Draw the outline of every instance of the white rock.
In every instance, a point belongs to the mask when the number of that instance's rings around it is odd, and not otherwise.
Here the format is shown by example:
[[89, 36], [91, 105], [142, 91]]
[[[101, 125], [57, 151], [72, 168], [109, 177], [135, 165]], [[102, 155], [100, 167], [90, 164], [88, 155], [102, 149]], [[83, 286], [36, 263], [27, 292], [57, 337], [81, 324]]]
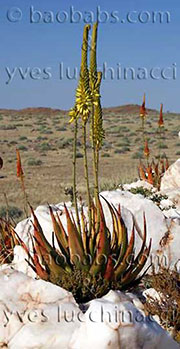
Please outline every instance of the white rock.
[[[152, 245], [150, 259], [155, 265], [157, 270], [161, 262], [166, 267], [174, 267], [179, 259], [180, 233], [180, 216], [177, 210], [171, 211], [173, 216], [167, 214], [167, 210], [163, 211], [150, 200], [145, 198], [141, 195], [137, 194], [135, 195], [129, 192], [125, 192], [118, 190], [110, 192], [105, 192], [101, 193], [109, 202], [114, 204], [117, 207], [120, 202], [122, 210], [122, 216], [128, 229], [129, 235], [132, 230], [132, 213], [137, 223], [138, 229], [143, 230], [143, 211], [145, 214], [147, 225], [147, 244], [152, 237]], [[108, 227], [112, 227], [111, 219], [106, 204], [103, 205]], [[136, 234], [136, 250], [138, 251], [142, 242], [137, 233]], [[165, 214], [167, 215], [168, 219], [166, 218]], [[179, 267], [178, 266], [180, 272], [180, 265]]]
[[111, 291], [103, 297], [92, 301], [87, 304], [88, 308], [85, 314], [82, 313], [71, 294], [62, 288], [41, 280], [35, 280], [20, 272], [14, 270], [10, 267], [6, 266], [0, 273], [0, 347], [11, 349], [68, 349], [89, 349], [93, 347], [103, 349], [109, 348], [114, 349], [120, 348], [127, 349], [145, 349], [152, 348], [165, 349], [169, 348], [174, 349], [178, 348], [177, 343], [153, 320], [148, 320], [144, 313], [142, 304], [134, 294], [117, 291]]
[[172, 202], [173, 206], [176, 206], [180, 211], [180, 188], [176, 189], [173, 189], [175, 190], [169, 189], [165, 189], [161, 191], [162, 194], [166, 194], [167, 195], [169, 200]]
[[163, 177], [162, 177], [160, 190], [162, 191], [160, 192], [167, 194], [172, 201], [173, 199], [173, 202], [179, 205], [180, 205], [180, 160], [179, 158], [176, 162], [171, 165], [165, 173]]
[[169, 199], [162, 199], [160, 203], [160, 208], [162, 209], [166, 209], [164, 210], [170, 209], [173, 205], [173, 201]]
[[[101, 196], [106, 198], [111, 203], [118, 207], [119, 203], [121, 206], [122, 216], [128, 229], [128, 234], [131, 234], [133, 223], [133, 215], [136, 223], [136, 230], [135, 241], [136, 253], [138, 252], [142, 243], [143, 223], [143, 211], [145, 214], [147, 225], [147, 243], [148, 245], [151, 238], [152, 240], [152, 245], [149, 263], [152, 262], [159, 266], [161, 259], [163, 264], [167, 266], [173, 267], [179, 258], [180, 229], [178, 219], [174, 220], [174, 218], [178, 218], [178, 213], [174, 211], [163, 211], [150, 200], [145, 198], [139, 194], [135, 195], [127, 191], [123, 191], [119, 190], [102, 192]], [[34, 210], [43, 229], [45, 235], [49, 242], [52, 243], [52, 233], [53, 229], [48, 206], [41, 206]], [[28, 234], [30, 230], [33, 235], [33, 228], [30, 222], [30, 219], [18, 223], [16, 231], [26, 244], [31, 248], [31, 240]], [[26, 272], [29, 276], [33, 276], [32, 270], [23, 263], [23, 253], [21, 249], [17, 249], [15, 252], [15, 268], [20, 271]], [[107, 205], [103, 199], [101, 199], [105, 215], [107, 225], [112, 231], [112, 222], [110, 213]], [[54, 211], [58, 211], [60, 213], [60, 217], [65, 228], [66, 228], [66, 218], [64, 213], [62, 204], [53, 206]], [[58, 247], [56, 240], [55, 241], [55, 246]], [[74, 210], [72, 207], [72, 211], [74, 214]]]
[[155, 192], [158, 190], [154, 187], [152, 187], [154, 186], [150, 184], [146, 181], [142, 180], [138, 180], [138, 181], [128, 184], [124, 184], [123, 187], [123, 189], [128, 191], [129, 190], [133, 188], [137, 188], [144, 187], [142, 188], [147, 189], [153, 192]]
[[23, 349], [52, 348], [64, 349], [68, 348], [69, 342], [73, 332], [80, 324], [78, 317], [82, 314], [71, 293], [63, 289], [48, 282], [40, 280], [35, 280], [20, 272], [12, 270], [12, 267], [7, 267], [0, 271], [0, 282], [1, 286], [0, 291], [0, 345], [5, 342], [8, 348], [13, 349]]
[[26, 261], [27, 259], [28, 261], [28, 257], [25, 251], [22, 247], [18, 245], [19, 246], [15, 246], [14, 251], [14, 256], [13, 260], [11, 264], [14, 269], [18, 271], [22, 272], [33, 278], [36, 278], [37, 275], [36, 274], [33, 270], [28, 264]]
[[150, 289], [145, 289], [147, 290], [143, 291], [143, 295], [147, 298], [148, 297], [154, 298], [153, 299], [160, 302], [161, 300], [160, 294], [153, 288], [148, 288]]
[[82, 319], [82, 323], [80, 327], [76, 329], [72, 337], [70, 344], [71, 349], [97, 348], [104, 349], [116, 349], [120, 348], [127, 349], [170, 349], [168, 348], [174, 349], [179, 348], [178, 344], [153, 320], [146, 317], [144, 312], [134, 306], [130, 298], [126, 294], [126, 296], [119, 291], [117, 292], [112, 291], [107, 295], [99, 299], [89, 302], [89, 307]]
[[[109, 202], [114, 204], [117, 207], [120, 203], [121, 207], [122, 216], [130, 234], [132, 230], [133, 220], [133, 215], [136, 222], [136, 227], [139, 232], [139, 235], [136, 230], [135, 243], [136, 251], [140, 251], [139, 250], [143, 240], [138, 236], [143, 234], [143, 213], [145, 213], [146, 220], [147, 226], [147, 245], [152, 237], [152, 247], [151, 252], [152, 262], [156, 257], [157, 253], [160, 249], [160, 241], [166, 233], [168, 229], [166, 220], [164, 215], [162, 211], [152, 201], [145, 198], [142, 195], [138, 194], [135, 195], [129, 192], [117, 190], [110, 192], [102, 192], [101, 195], [106, 198]], [[103, 204], [107, 225], [112, 229], [112, 224], [110, 215], [106, 204], [101, 200]]]
[[179, 206], [178, 208], [171, 208], [173, 207], [169, 208], [168, 210], [164, 210], [163, 212], [166, 218], [170, 218], [169, 219], [177, 222], [177, 224], [180, 224], [180, 210]]

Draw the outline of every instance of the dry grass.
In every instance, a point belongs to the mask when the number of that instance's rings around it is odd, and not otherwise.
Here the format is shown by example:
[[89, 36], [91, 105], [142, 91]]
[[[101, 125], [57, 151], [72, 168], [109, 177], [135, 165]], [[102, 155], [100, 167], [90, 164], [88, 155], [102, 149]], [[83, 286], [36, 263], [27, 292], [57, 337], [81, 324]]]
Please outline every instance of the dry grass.
[[180, 343], [180, 302], [179, 298], [180, 284], [180, 276], [178, 272], [174, 270], [174, 271], [169, 270], [161, 267], [159, 272], [156, 275], [155, 271], [152, 276], [148, 276], [151, 287], [152, 287], [158, 292], [160, 299], [156, 300], [149, 296], [146, 301], [145, 308], [149, 314], [154, 315], [158, 315], [162, 326], [167, 330], [171, 331], [173, 337], [176, 341]]
[[[20, 149], [23, 167], [25, 174], [25, 180], [27, 191], [31, 204], [35, 207], [40, 204], [51, 203], [57, 203], [67, 199], [64, 193], [64, 188], [70, 186], [72, 182], [72, 141], [73, 137], [72, 126], [68, 125], [68, 113], [60, 110], [54, 110], [43, 108], [36, 109], [27, 109], [20, 111], [14, 111], [0, 110], [0, 136], [1, 150], [0, 155], [4, 161], [4, 166], [0, 173], [0, 184], [1, 206], [4, 206], [4, 201], [3, 193], [6, 193], [10, 205], [23, 208], [23, 195], [18, 181], [16, 177], [16, 155], [15, 151], [16, 147]], [[123, 106], [125, 107], [108, 108], [104, 109], [104, 126], [106, 133], [106, 139], [101, 154], [100, 180], [102, 188], [111, 189], [117, 186], [117, 182], [122, 183], [134, 180], [138, 177], [136, 168], [138, 163], [137, 157], [142, 153], [142, 149], [140, 129], [139, 110], [139, 106]], [[177, 135], [179, 114], [164, 114], [165, 126], [167, 128], [166, 137], [163, 141], [164, 147], [161, 152], [165, 151], [169, 158], [170, 163], [176, 160], [177, 156], [176, 154], [180, 149]], [[150, 142], [150, 147], [154, 154], [158, 154], [158, 141], [156, 135], [158, 112], [150, 110], [148, 112], [148, 135]], [[83, 158], [77, 158], [78, 167], [77, 172], [79, 185], [78, 190], [81, 195], [85, 194], [85, 185], [83, 177]], [[91, 164], [91, 153], [89, 148], [89, 158]], [[80, 144], [77, 152], [81, 153]]]

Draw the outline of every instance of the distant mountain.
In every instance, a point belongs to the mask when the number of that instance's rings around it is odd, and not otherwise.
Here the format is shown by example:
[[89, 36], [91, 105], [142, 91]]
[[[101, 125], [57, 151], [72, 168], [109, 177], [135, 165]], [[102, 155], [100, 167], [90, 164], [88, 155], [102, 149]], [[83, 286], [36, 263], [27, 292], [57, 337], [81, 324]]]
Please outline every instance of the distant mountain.
[[[31, 115], [35, 114], [50, 115], [55, 115], [60, 114], [58, 113], [64, 114], [68, 112], [67, 110], [57, 109], [42, 107], [28, 107], [30, 108], [19, 109], [21, 110], [7, 109], [0, 109], [0, 114], [8, 115], [17, 114], [22, 114]], [[112, 112], [121, 114], [125, 113], [132, 114], [139, 114], [140, 105], [134, 104], [126, 104], [128, 105], [115, 106], [103, 108], [104, 112], [106, 113], [111, 111]], [[147, 112], [151, 114], [152, 113], [159, 113], [159, 111], [152, 109], [147, 108]]]
[[[120, 106], [112, 107], [104, 108], [103, 107], [104, 111], [109, 111], [122, 114], [123, 113], [135, 114], [139, 114], [140, 106], [141, 105], [133, 104], [129, 104]], [[152, 109], [150, 109], [146, 108], [147, 112], [153, 112], [157, 113], [159, 111]]]
[[61, 113], [65, 113], [65, 111], [58, 109], [49, 108], [43, 107], [28, 107], [30, 108], [19, 109], [21, 110], [7, 109], [0, 109], [0, 114], [6, 114], [4, 115], [15, 114], [21, 114], [32, 115], [32, 114], [55, 115]]

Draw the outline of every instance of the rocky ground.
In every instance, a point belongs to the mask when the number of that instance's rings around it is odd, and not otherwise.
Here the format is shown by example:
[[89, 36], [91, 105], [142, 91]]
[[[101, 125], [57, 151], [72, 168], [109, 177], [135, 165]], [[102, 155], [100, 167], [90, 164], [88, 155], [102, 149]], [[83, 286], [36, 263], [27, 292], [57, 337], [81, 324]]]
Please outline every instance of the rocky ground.
[[[104, 349], [109, 348], [138, 349], [143, 348], [160, 349], [179, 348], [179, 344], [173, 340], [170, 334], [160, 326], [158, 317], [148, 317], [143, 303], [136, 293], [111, 291], [103, 297], [93, 300], [86, 304], [79, 306], [69, 292], [48, 282], [38, 280], [35, 274], [25, 261], [25, 253], [20, 246], [16, 246], [13, 263], [1, 266], [0, 275], [0, 347], [12, 349], [35, 349], [40, 348], [63, 349], [67, 348], [71, 349], [98, 348]], [[180, 158], [168, 170], [162, 179], [160, 191], [143, 181], [138, 181], [129, 185], [125, 185], [117, 190], [101, 192], [102, 202], [107, 224], [111, 230], [111, 219], [103, 196], [116, 206], [120, 203], [122, 212], [122, 216], [127, 226], [129, 235], [132, 229], [133, 215], [136, 222], [136, 247], [138, 251], [141, 241], [140, 234], [143, 224], [143, 211], [147, 222], [147, 244], [152, 237], [152, 248], [149, 263], [153, 262], [158, 269], [160, 262], [165, 262], [171, 270], [176, 265], [178, 271], [178, 267], [180, 239]], [[48, 206], [39, 206], [35, 212], [48, 240], [51, 241], [52, 226]], [[27, 232], [32, 229], [31, 219], [27, 219], [17, 224], [16, 231], [27, 244], [29, 243]], [[62, 222], [66, 225], [63, 210], [63, 204], [51, 205], [54, 211], [61, 212]], [[146, 297], [148, 293], [154, 297], [159, 295], [152, 288], [142, 294]]]

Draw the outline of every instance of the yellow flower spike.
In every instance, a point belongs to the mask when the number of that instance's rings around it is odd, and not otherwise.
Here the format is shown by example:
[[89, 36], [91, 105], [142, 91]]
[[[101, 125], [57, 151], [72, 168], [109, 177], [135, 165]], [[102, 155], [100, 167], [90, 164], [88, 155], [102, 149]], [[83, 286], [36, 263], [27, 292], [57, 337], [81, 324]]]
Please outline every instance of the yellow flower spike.
[[74, 117], [72, 117], [69, 121], [70, 124], [73, 123], [74, 119]]
[[88, 45], [88, 39], [89, 31], [91, 27], [90, 25], [85, 25], [83, 35], [83, 41], [81, 55], [81, 62], [80, 77], [78, 86], [76, 90], [76, 94], [75, 107], [70, 110], [69, 115], [71, 118], [69, 122], [70, 123], [71, 123], [80, 115], [82, 118], [83, 122], [88, 120], [91, 110], [91, 94], [89, 86], [89, 74], [87, 61]]
[[94, 99], [95, 95], [95, 91], [97, 80], [97, 35], [98, 23], [96, 23], [93, 25], [92, 38], [91, 42], [90, 59], [90, 69], [89, 73], [90, 77], [90, 83], [91, 91], [93, 99]]
[[69, 123], [72, 123], [78, 116], [78, 112], [76, 107], [72, 108], [71, 108], [69, 112], [69, 116], [72, 118], [69, 120]]
[[90, 25], [86, 25], [84, 28], [83, 38], [82, 53], [81, 60], [81, 64], [80, 77], [79, 84], [76, 91], [76, 103], [75, 103], [77, 110], [81, 116], [84, 123], [88, 120], [91, 110], [91, 94], [89, 86], [89, 74], [87, 61], [88, 45], [88, 38], [90, 27]]

